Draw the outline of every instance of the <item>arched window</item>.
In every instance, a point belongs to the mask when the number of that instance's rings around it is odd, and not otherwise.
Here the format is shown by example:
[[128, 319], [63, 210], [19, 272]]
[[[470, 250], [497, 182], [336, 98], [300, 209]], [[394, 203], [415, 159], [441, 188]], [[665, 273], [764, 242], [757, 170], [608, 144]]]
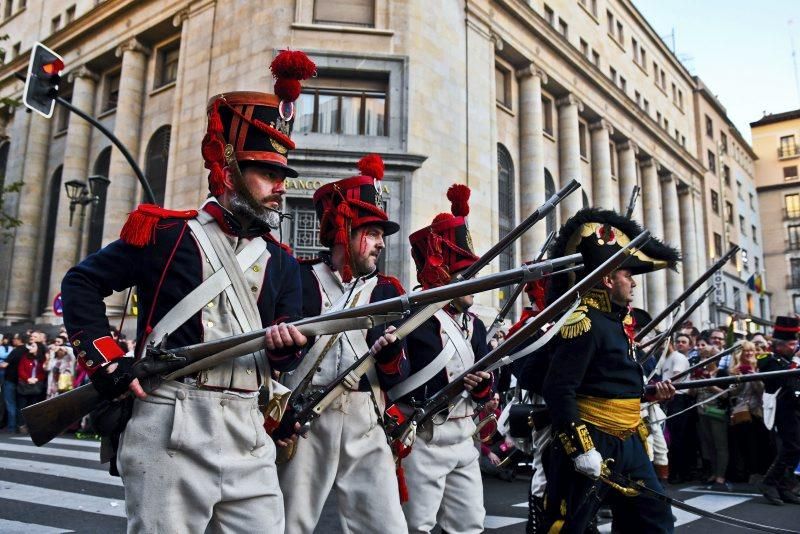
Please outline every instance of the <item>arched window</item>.
[[146, 151], [145, 175], [149, 182], [155, 197], [156, 203], [163, 206], [165, 201], [167, 169], [171, 130], [170, 125], [166, 125], [159, 128], [153, 135], [148, 143]]
[[38, 315], [42, 315], [49, 303], [49, 299], [50, 279], [52, 271], [53, 254], [58, 212], [59, 198], [61, 193], [62, 171], [62, 166], [59, 166], [53, 174], [50, 183], [47, 195], [46, 216], [44, 239], [44, 251], [42, 259], [42, 269], [39, 284]]
[[[89, 223], [89, 227], [87, 249], [88, 254], [95, 252], [101, 248], [102, 244], [107, 192], [108, 188], [103, 188], [99, 195], [99, 199], [97, 204], [93, 204]], [[103, 176], [109, 179], [111, 150], [110, 146], [103, 149], [98, 156], [93, 167], [93, 175]]]
[[[554, 180], [549, 170], [545, 168], [545, 198], [550, 198], [556, 192]], [[547, 234], [556, 230], [556, 210], [551, 210], [546, 217], [546, 230]]]
[[[498, 155], [498, 200], [499, 234], [500, 239], [506, 236], [515, 226], [515, 202], [514, 171], [512, 159], [507, 149], [499, 143], [497, 147]], [[500, 265], [500, 270], [507, 270], [514, 267], [515, 259], [515, 247], [511, 246], [503, 251], [499, 257]], [[511, 288], [507, 287], [501, 292], [500, 305], [504, 305], [510, 293]]]
[[6, 141], [0, 144], [0, 191], [3, 187], [5, 182], [5, 176], [7, 168], [8, 157], [10, 145], [10, 142]]

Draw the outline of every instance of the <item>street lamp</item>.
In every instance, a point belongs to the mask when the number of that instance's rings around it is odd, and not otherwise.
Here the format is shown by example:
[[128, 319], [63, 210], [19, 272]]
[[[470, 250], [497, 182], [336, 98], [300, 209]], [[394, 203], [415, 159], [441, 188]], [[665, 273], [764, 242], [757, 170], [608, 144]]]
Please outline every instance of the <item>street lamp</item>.
[[74, 212], [77, 205], [81, 205], [81, 220], [85, 215], [85, 206], [91, 203], [98, 204], [107, 187], [110, 183], [110, 180], [104, 176], [98, 175], [93, 175], [88, 178], [89, 184], [88, 189], [85, 182], [78, 180], [72, 180], [65, 183], [65, 187], [67, 196], [70, 201], [70, 214], [69, 225], [72, 226]]

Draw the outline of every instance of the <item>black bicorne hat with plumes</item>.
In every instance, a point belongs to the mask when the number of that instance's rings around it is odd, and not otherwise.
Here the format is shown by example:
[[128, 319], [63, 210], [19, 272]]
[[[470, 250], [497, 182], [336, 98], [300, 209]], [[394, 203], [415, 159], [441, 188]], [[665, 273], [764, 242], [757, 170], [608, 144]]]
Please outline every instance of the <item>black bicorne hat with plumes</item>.
[[[547, 302], [552, 302], [574, 285], [577, 281], [600, 265], [645, 230], [642, 226], [614, 211], [595, 208], [587, 208], [579, 211], [562, 225], [556, 238], [548, 251], [549, 259], [577, 253], [582, 253], [584, 269], [574, 272], [550, 277], [547, 289]], [[653, 237], [648, 242], [628, 257], [620, 268], [628, 269], [634, 274], [640, 274], [656, 271], [668, 267], [675, 270], [681, 258], [678, 250]]]

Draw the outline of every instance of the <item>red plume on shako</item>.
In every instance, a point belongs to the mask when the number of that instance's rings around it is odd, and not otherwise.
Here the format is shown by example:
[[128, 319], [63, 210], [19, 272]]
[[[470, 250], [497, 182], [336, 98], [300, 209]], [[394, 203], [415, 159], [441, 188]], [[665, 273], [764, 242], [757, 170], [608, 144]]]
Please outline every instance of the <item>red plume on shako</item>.
[[472, 265], [479, 258], [474, 253], [466, 218], [469, 213], [469, 200], [471, 191], [466, 185], [456, 184], [447, 189], [447, 197], [451, 204], [451, 213], [440, 213], [435, 217], [430, 225], [411, 234], [409, 238], [412, 248], [412, 257], [416, 263], [418, 281], [425, 288], [441, 286], [449, 282], [452, 275]]

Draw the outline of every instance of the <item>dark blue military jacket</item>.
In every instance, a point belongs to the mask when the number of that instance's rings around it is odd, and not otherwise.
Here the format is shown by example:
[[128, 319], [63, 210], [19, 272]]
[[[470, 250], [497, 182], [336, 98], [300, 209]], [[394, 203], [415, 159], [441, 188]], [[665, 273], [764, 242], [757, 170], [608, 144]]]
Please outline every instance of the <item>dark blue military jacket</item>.
[[543, 386], [543, 396], [550, 411], [555, 428], [561, 430], [569, 428], [572, 423], [579, 424], [576, 395], [621, 399], [640, 398], [643, 393], [643, 371], [635, 357], [635, 353], [624, 323], [629, 317], [627, 308], [609, 302], [601, 309], [594, 306], [596, 300], [586, 298], [573, 314], [575, 321], [569, 319], [554, 340], [552, 359]]
[[[412, 375], [423, 368], [436, 358], [443, 349], [441, 333], [441, 325], [437, 317], [433, 316], [412, 332], [406, 339]], [[422, 402], [429, 398], [442, 389], [450, 382], [446, 369], [442, 369], [434, 377], [418, 388], [403, 397], [400, 401], [410, 404]], [[468, 312], [468, 317], [472, 322], [473, 332], [470, 344], [474, 353], [476, 362], [487, 354], [486, 328], [483, 322], [475, 315]], [[477, 401], [484, 400], [491, 393], [491, 382], [487, 382], [485, 387], [481, 387], [479, 391], [472, 391], [473, 399]]]
[[[109, 324], [103, 299], [116, 291], [122, 291], [135, 286], [138, 297], [137, 337], [139, 342], [136, 351], [142, 351], [141, 343], [151, 328], [175, 305], [202, 282], [202, 256], [184, 218], [163, 218], [156, 224], [152, 240], [142, 248], [117, 240], [87, 258], [68, 272], [62, 283], [62, 295], [64, 307], [64, 321], [73, 345], [83, 364], [91, 371], [115, 354], [109, 352]], [[257, 299], [263, 326], [300, 318], [302, 292], [298, 262], [266, 233], [268, 251], [272, 254], [263, 274], [263, 282]], [[167, 338], [166, 348], [174, 348], [204, 341], [204, 326], [199, 312]], [[268, 355], [273, 368], [284, 372], [293, 369], [300, 361], [301, 353], [293, 349]], [[222, 226], [229, 234], [231, 221], [227, 219]]]
[[[405, 340], [386, 347], [376, 355], [376, 368], [380, 387], [386, 390], [405, 379], [409, 372], [409, 363], [405, 353]], [[300, 267], [303, 292], [302, 309], [304, 317], [314, 317], [321, 314], [322, 302], [321, 288], [313, 272], [313, 265], [326, 260], [330, 266], [328, 255], [323, 256], [314, 260], [303, 262]], [[395, 278], [380, 273], [376, 270], [373, 274], [366, 277], [378, 276], [378, 281], [370, 296], [370, 302], [376, 302], [400, 296], [404, 291], [399, 281]], [[366, 338], [367, 344], [371, 347], [379, 337], [383, 335], [389, 324], [376, 326], [368, 330]], [[371, 391], [368, 379], [365, 374], [360, 381], [359, 390], [366, 392]], [[391, 324], [399, 326], [399, 322]], [[309, 343], [309, 348], [314, 344]]]

